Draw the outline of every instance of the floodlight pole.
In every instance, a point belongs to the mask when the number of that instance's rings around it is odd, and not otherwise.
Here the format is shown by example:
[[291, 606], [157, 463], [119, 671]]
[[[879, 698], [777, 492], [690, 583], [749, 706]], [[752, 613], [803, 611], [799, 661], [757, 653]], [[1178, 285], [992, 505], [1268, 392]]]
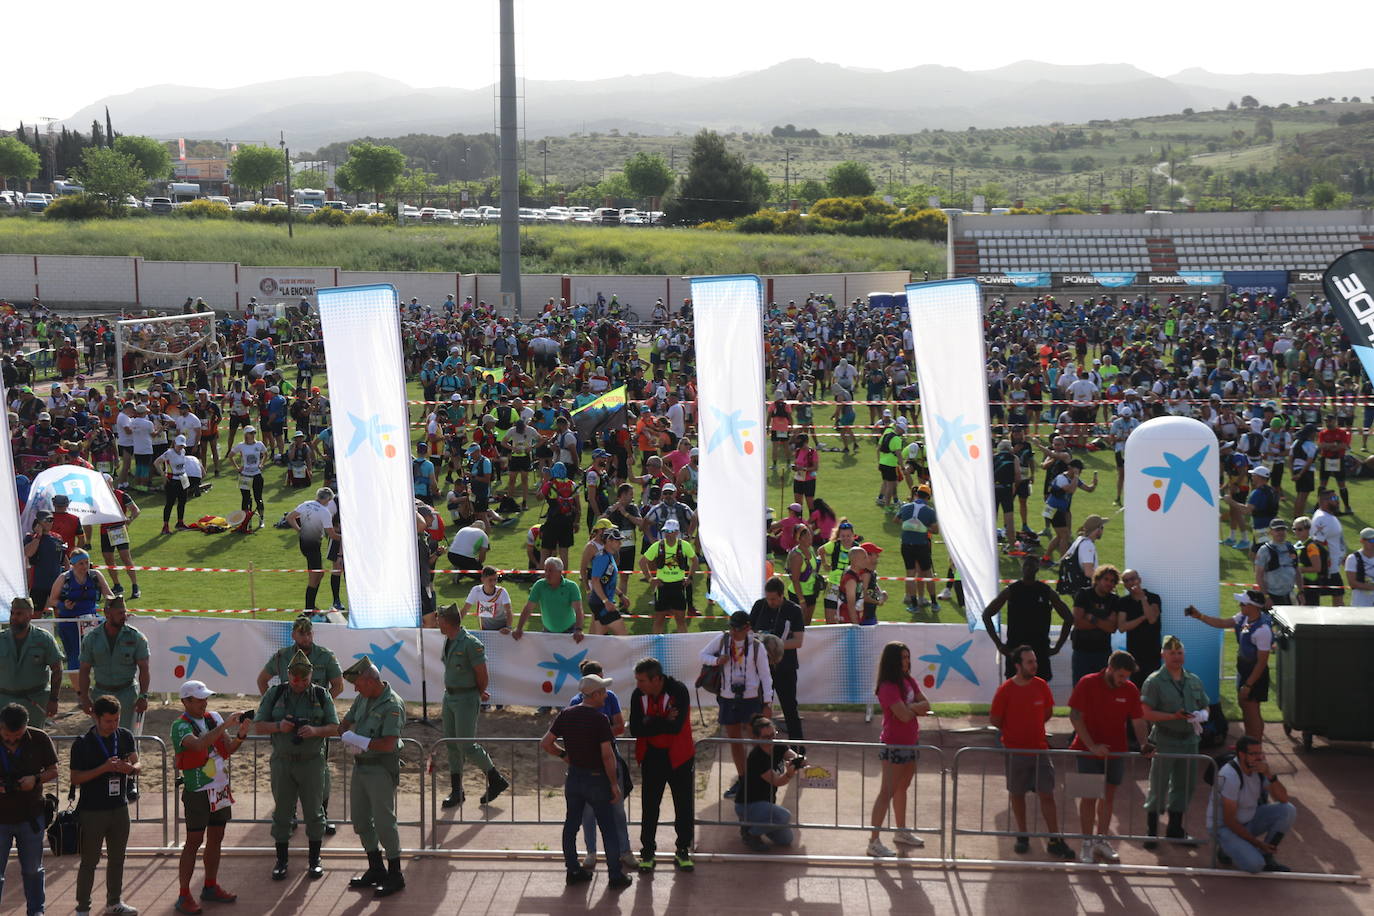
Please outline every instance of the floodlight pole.
[[515, 52], [514, 0], [500, 0], [499, 88], [500, 104], [500, 197], [501, 213], [500, 228], [501, 298], [504, 306], [513, 308], [515, 316], [521, 313], [519, 222], [520, 199], [519, 194]]
[[285, 162], [285, 190], [288, 215], [287, 221], [289, 238], [293, 238], [293, 210], [291, 200], [291, 162], [288, 148], [285, 143], [283, 131], [280, 142]]

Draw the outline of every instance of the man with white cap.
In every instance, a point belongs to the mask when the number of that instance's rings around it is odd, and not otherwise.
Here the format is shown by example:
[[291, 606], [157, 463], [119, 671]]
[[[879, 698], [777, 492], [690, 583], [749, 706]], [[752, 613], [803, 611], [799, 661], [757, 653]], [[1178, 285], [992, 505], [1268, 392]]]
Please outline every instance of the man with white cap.
[[1141, 425], [1141, 419], [1130, 405], [1124, 404], [1117, 409], [1117, 416], [1112, 422], [1109, 428], [1109, 439], [1114, 452], [1114, 458], [1117, 470], [1117, 490], [1115, 502], [1118, 506], [1122, 505], [1124, 481], [1124, 452], [1127, 440], [1132, 432]]
[[374, 888], [376, 897], [389, 896], [406, 888], [401, 870], [400, 843], [396, 819], [395, 795], [400, 779], [400, 735], [405, 722], [404, 704], [365, 654], [342, 674], [355, 688], [359, 696], [341, 722], [335, 725], [307, 726], [297, 730], [303, 738], [340, 736], [347, 752], [354, 757], [350, 804], [353, 826], [367, 855], [369, 867], [365, 872], [351, 879], [348, 886], [355, 889]]
[[1355, 607], [1365, 607], [1374, 606], [1374, 528], [1366, 527], [1360, 531], [1360, 549], [1349, 554], [1344, 563], [1344, 569], [1348, 584], [1351, 589], [1351, 605]]
[[613, 680], [588, 673], [580, 681], [581, 704], [568, 707], [558, 714], [541, 740], [540, 747], [545, 753], [565, 760], [569, 766], [564, 788], [567, 808], [563, 830], [563, 851], [567, 871], [566, 883], [572, 885], [589, 882], [595, 875], [579, 863], [576, 840], [586, 806], [592, 807], [601, 835], [610, 876], [609, 887], [619, 891], [633, 883], [623, 870], [621, 842], [615, 822], [613, 807], [623, 796], [613, 747], [614, 737], [610, 723], [601, 710]]
[[228, 456], [239, 476], [238, 484], [241, 495], [241, 511], [248, 512], [255, 507], [259, 517], [259, 529], [264, 525], [263, 471], [267, 451], [266, 446], [257, 440], [257, 430], [253, 425], [243, 426], [244, 440], [231, 448]]
[[185, 711], [172, 724], [171, 741], [182, 786], [182, 802], [187, 834], [179, 861], [179, 895], [174, 909], [183, 914], [197, 914], [203, 911], [189, 889], [201, 845], [205, 843], [205, 881], [200, 896], [201, 901], [233, 903], [237, 896], [224, 890], [217, 881], [224, 830], [232, 816], [228, 758], [242, 746], [252, 717], [237, 712], [225, 718], [208, 711], [208, 699], [215, 694], [200, 680], [187, 680], [178, 691]]
[[645, 580], [654, 588], [653, 633], [658, 634], [664, 633], [669, 615], [676, 617], [678, 632], [686, 632], [688, 624], [686, 609], [688, 605], [687, 589], [690, 577], [696, 574], [699, 562], [695, 548], [681, 536], [681, 526], [677, 518], [670, 517], [662, 524], [660, 540], [656, 541], [641, 558], [640, 563]]

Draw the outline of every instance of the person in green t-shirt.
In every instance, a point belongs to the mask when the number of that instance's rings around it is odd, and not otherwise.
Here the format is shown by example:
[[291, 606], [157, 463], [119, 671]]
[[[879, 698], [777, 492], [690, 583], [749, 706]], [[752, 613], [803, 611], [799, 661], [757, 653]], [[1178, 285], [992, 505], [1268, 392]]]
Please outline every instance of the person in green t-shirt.
[[893, 511], [898, 507], [896, 497], [898, 481], [903, 477], [901, 458], [905, 447], [904, 436], [907, 432], [909, 424], [905, 417], [897, 417], [893, 425], [880, 433], [877, 446], [878, 452], [877, 462], [881, 480], [880, 491], [876, 501], [877, 505]]
[[575, 642], [580, 643], [584, 637], [583, 608], [581, 591], [577, 584], [564, 576], [564, 563], [556, 557], [549, 557], [544, 564], [544, 577], [536, 582], [532, 588], [517, 625], [510, 635], [517, 640], [521, 638], [531, 612], [537, 605], [540, 611], [544, 632], [563, 634], [571, 633]]

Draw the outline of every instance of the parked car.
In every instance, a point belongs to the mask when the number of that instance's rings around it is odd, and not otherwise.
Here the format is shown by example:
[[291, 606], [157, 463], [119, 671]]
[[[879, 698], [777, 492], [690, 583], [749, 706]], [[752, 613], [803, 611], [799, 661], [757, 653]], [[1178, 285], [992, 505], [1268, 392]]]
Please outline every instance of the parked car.
[[169, 198], [165, 197], [153, 197], [147, 202], [147, 207], [151, 212], [158, 213], [171, 213], [174, 209], [173, 201]]
[[477, 222], [481, 220], [481, 213], [475, 208], [462, 208], [458, 214], [458, 219], [464, 222]]
[[454, 213], [451, 209], [443, 208], [437, 208], [434, 212], [433, 218], [435, 222], [451, 223], [455, 221], [455, 217]]
[[[419, 217], [421, 221], [433, 221], [436, 212], [436, 208], [430, 207], [424, 207], [419, 209]], [[413, 209], [408, 207], [407, 209]]]
[[320, 205], [320, 209], [332, 209], [347, 212], [349, 209], [347, 203], [341, 200], [326, 200]]
[[550, 208], [544, 211], [544, 219], [548, 221], [563, 223], [569, 222], [571, 218], [565, 208]]
[[568, 208], [568, 212], [572, 220], [578, 222], [592, 222], [592, 212], [591, 208], [583, 206], [575, 206]]
[[6, 210], [6, 211], [18, 209], [18, 205], [15, 199], [15, 193], [5, 190], [0, 192], [0, 210]]
[[241, 201], [233, 205], [232, 209], [236, 211], [248, 211], [259, 205], [252, 200], [244, 200], [246, 201]]
[[205, 198], [206, 201], [221, 203], [227, 206], [231, 206], [230, 198], [223, 196], [210, 196]]
[[642, 225], [646, 224], [646, 220], [636, 210], [631, 212], [622, 214], [619, 221], [623, 225]]
[[544, 220], [544, 214], [542, 210], [533, 208], [521, 207], [518, 212], [518, 218], [521, 223], [530, 223]]
[[592, 218], [594, 222], [606, 225], [612, 225], [620, 223], [620, 211], [616, 208], [605, 207], [594, 210]]
[[421, 213], [420, 209], [410, 205], [405, 205], [402, 210], [402, 217], [403, 221], [413, 221], [418, 222], [421, 218]]
[[488, 221], [499, 217], [500, 210], [496, 207], [488, 205], [484, 205], [478, 208], [477, 207], [481, 220]]

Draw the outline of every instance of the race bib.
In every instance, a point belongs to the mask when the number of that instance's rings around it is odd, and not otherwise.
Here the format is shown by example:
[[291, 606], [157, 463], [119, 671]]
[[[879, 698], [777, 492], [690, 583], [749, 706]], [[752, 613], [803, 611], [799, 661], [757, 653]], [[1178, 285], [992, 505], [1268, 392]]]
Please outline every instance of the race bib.
[[1324, 469], [1329, 472], [1337, 472], [1341, 470], [1342, 462], [1342, 458], [1326, 458], [1324, 461]]
[[209, 802], [209, 807], [212, 812], [232, 807], [233, 797], [229, 785], [219, 786], [210, 785], [205, 789]]
[[128, 546], [130, 542], [126, 525], [118, 525], [109, 529], [106, 533], [107, 539], [111, 545], [117, 547]]

